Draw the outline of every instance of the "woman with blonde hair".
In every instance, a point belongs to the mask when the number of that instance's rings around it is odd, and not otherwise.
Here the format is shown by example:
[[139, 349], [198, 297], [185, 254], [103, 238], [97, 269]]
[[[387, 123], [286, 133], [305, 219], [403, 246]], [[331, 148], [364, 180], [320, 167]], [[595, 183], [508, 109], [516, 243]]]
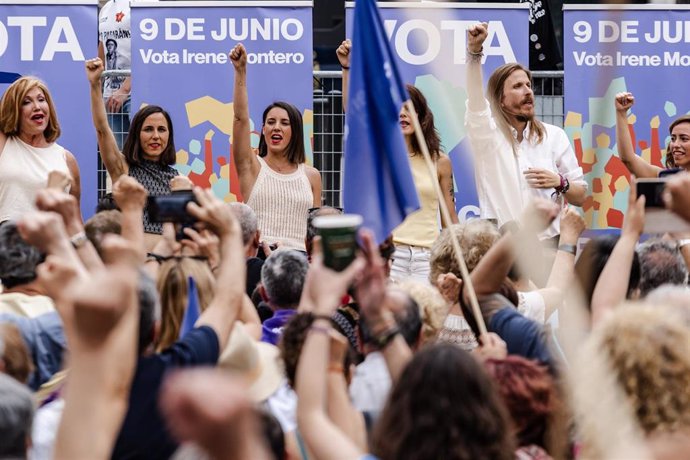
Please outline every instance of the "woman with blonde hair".
[[161, 301], [161, 326], [159, 339], [156, 346], [156, 352], [164, 351], [178, 340], [186, 310], [190, 303], [189, 280], [193, 280], [196, 287], [197, 302], [200, 312], [206, 309], [214, 295], [215, 289], [215, 279], [206, 261], [186, 256], [180, 256], [171, 258], [163, 262], [159, 268], [157, 286]]
[[[574, 408], [579, 412], [579, 425], [587, 458], [613, 458], [611, 449], [625, 449], [626, 436], [638, 441], [650, 440], [666, 436], [690, 434], [690, 356], [690, 332], [679, 309], [661, 305], [629, 304], [620, 305], [594, 329], [584, 346], [574, 368], [577, 379]], [[612, 439], [620, 440], [618, 446], [610, 445]]]
[[56, 142], [61, 133], [56, 110], [49, 91], [45, 83], [34, 77], [27, 76], [18, 79], [6, 90], [0, 101], [0, 222], [21, 217], [25, 213], [35, 209], [36, 191], [47, 186], [49, 174], [55, 170], [70, 178], [69, 192], [79, 200], [81, 191], [79, 167], [75, 158], [70, 152]]

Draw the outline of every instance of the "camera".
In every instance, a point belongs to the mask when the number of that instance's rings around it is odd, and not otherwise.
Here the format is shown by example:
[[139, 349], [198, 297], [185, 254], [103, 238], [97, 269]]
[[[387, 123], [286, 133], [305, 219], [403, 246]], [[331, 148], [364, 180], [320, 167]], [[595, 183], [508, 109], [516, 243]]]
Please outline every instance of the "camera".
[[642, 178], [636, 180], [637, 192], [637, 197], [644, 195], [645, 197], [645, 207], [650, 208], [664, 208], [663, 195], [667, 179], [653, 178]]
[[668, 177], [658, 178], [644, 178], [636, 179], [637, 196], [645, 196], [645, 216], [644, 233], [685, 232], [690, 231], [690, 225], [683, 219], [669, 210], [665, 209], [663, 198], [664, 192]]
[[196, 203], [196, 199], [192, 191], [186, 190], [181, 191], [173, 191], [170, 195], [152, 196], [148, 197], [147, 210], [151, 221], [159, 223], [168, 222], [190, 225], [196, 222], [196, 219], [187, 212], [186, 208], [188, 203], [192, 202]]

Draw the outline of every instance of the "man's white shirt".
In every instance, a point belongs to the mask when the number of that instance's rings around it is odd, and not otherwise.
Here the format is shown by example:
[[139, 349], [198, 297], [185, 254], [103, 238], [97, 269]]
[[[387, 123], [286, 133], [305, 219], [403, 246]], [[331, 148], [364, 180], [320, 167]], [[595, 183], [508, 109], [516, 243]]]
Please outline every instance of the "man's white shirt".
[[[539, 189], [531, 188], [524, 177], [524, 171], [530, 168], [542, 168], [558, 173], [567, 178], [571, 185], [578, 184], [586, 187], [583, 171], [579, 165], [566, 133], [561, 128], [544, 123], [546, 133], [542, 142], [538, 144], [532, 142], [529, 138], [529, 122], [523, 134], [523, 140], [517, 146], [514, 154], [512, 145], [498, 126], [492, 114], [487, 100], [485, 110], [473, 111], [467, 108], [465, 123], [473, 152], [475, 179], [482, 218], [496, 219], [500, 226], [512, 220], [519, 220], [525, 206], [535, 197], [551, 199], [555, 189]], [[560, 216], [539, 236], [543, 239], [554, 237], [560, 233]], [[517, 131], [511, 127], [512, 135], [517, 139]], [[558, 202], [562, 207], [564, 203], [561, 195]]]

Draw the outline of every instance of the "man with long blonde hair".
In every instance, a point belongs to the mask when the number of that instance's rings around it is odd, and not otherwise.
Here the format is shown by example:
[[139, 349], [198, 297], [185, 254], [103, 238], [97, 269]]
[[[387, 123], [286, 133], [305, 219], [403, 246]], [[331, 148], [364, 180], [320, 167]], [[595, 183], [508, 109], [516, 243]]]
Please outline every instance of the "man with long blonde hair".
[[[579, 166], [566, 134], [561, 128], [537, 120], [534, 111], [534, 96], [530, 70], [518, 63], [508, 63], [495, 70], [488, 81], [486, 99], [482, 93], [482, 70], [483, 44], [488, 34], [488, 23], [473, 25], [468, 31], [467, 50], [467, 81], [468, 93], [467, 112], [465, 121], [474, 156], [476, 182], [482, 217], [496, 220], [499, 226], [519, 218], [525, 205], [534, 197], [552, 198], [563, 206], [566, 202], [578, 206], [583, 204], [587, 188], [582, 170]], [[541, 239], [556, 239], [560, 232], [558, 218], [540, 235]]]

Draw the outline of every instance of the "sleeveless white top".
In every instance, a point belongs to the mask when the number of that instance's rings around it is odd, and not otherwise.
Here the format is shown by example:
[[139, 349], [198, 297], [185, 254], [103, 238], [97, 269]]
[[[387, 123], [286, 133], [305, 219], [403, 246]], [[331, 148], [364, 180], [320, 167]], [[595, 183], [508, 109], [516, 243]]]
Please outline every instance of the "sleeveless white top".
[[271, 243], [280, 242], [282, 247], [305, 251], [305, 241], [307, 226], [308, 211], [313, 205], [313, 194], [310, 183], [306, 174], [304, 164], [300, 164], [295, 172], [287, 174], [281, 174], [271, 169], [262, 157], [257, 157], [261, 166], [259, 173], [250, 195], [246, 200], [246, 204], [255, 211], [262, 240]]
[[0, 154], [0, 222], [11, 219], [15, 220], [22, 217], [25, 213], [36, 209], [35, 202], [37, 191], [46, 187], [49, 173], [55, 170], [70, 174], [66, 159], [65, 149], [56, 143], [42, 148], [30, 146], [22, 141], [17, 137], [8, 137], [4, 148]]

